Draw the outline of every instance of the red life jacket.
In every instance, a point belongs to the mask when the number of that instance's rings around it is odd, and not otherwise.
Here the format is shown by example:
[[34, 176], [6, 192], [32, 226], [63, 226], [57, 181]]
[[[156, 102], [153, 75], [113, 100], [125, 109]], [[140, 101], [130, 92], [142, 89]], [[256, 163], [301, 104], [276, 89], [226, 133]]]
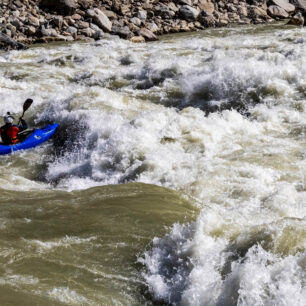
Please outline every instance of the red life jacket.
[[16, 126], [12, 126], [8, 128], [6, 132], [7, 135], [10, 139], [13, 144], [17, 142], [18, 142], [18, 134], [20, 131], [20, 129]]

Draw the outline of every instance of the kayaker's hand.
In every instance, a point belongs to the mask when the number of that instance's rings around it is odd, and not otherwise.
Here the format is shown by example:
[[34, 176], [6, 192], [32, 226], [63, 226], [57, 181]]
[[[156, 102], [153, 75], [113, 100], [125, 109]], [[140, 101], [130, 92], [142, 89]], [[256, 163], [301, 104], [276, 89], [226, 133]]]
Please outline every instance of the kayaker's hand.
[[19, 117], [19, 120], [23, 120], [23, 117]]

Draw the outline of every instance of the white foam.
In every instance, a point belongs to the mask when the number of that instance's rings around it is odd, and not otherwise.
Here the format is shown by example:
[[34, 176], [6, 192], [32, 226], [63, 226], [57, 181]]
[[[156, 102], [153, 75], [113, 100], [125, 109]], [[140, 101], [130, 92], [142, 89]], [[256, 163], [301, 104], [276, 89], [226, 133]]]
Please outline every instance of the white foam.
[[48, 295], [53, 299], [59, 302], [67, 304], [74, 305], [88, 304], [89, 302], [85, 297], [79, 294], [74, 290], [71, 289], [67, 287], [56, 287], [51, 290], [48, 291]]
[[[35, 117], [35, 124], [58, 121], [62, 130], [58, 141], [44, 159], [44, 148], [19, 156], [24, 167], [13, 163], [9, 164], [10, 175], [1, 175], [1, 185], [8, 189], [21, 185], [25, 190], [50, 188], [51, 184], [67, 190], [84, 189], [92, 186], [128, 182], [143, 182], [175, 189], [195, 199], [201, 211], [196, 221], [189, 225], [175, 225], [169, 235], [153, 240], [153, 247], [142, 258], [147, 270], [143, 274], [154, 298], [172, 303], [214, 305], [234, 304], [243, 305], [288, 305], [293, 298], [296, 305], [306, 304], [303, 283], [305, 276], [305, 245], [303, 237], [305, 217], [305, 136], [306, 116], [305, 112], [306, 60], [305, 29], [278, 30], [272, 26], [269, 32], [258, 27], [256, 34], [251, 28], [226, 30], [226, 35], [216, 36], [211, 31], [180, 39], [175, 38], [147, 45], [134, 45], [126, 41], [109, 39], [96, 45], [86, 44], [56, 47], [51, 50], [34, 48], [22, 53], [13, 52], [1, 59], [3, 72], [0, 76], [1, 100], [0, 112], [12, 111], [17, 114], [25, 97], [34, 97], [35, 103], [27, 115]], [[34, 182], [26, 170], [36, 168], [31, 161], [37, 159], [46, 170], [40, 174], [48, 184]], [[213, 106], [244, 106], [247, 117], [232, 109], [207, 115], [205, 111], [209, 103]], [[33, 242], [44, 251], [71, 243], [66, 241]], [[61, 289], [50, 292], [67, 302], [74, 301], [72, 292]], [[8, 157], [0, 166], [4, 174], [7, 166]], [[63, 136], [66, 128], [68, 139]]]

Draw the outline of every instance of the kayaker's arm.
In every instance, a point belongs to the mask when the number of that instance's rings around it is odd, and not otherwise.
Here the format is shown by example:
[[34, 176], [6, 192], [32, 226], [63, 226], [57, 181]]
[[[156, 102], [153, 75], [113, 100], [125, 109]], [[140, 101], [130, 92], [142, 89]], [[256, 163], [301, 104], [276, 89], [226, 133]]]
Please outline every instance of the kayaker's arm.
[[28, 127], [28, 126], [25, 120], [21, 117], [20, 118], [21, 125], [20, 125], [17, 127], [21, 130], [19, 131], [23, 131], [27, 129]]

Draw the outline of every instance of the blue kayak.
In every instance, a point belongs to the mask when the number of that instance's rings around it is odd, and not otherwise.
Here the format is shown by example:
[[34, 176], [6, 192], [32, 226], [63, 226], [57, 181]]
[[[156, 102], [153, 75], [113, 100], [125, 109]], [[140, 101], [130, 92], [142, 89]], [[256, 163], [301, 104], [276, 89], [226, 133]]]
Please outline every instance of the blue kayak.
[[12, 153], [15, 151], [27, 149], [35, 147], [48, 140], [55, 132], [58, 126], [58, 124], [51, 124], [41, 129], [36, 129], [31, 132], [28, 136], [26, 136], [25, 140], [19, 143], [12, 145], [6, 145], [0, 144], [0, 155], [3, 155]]

